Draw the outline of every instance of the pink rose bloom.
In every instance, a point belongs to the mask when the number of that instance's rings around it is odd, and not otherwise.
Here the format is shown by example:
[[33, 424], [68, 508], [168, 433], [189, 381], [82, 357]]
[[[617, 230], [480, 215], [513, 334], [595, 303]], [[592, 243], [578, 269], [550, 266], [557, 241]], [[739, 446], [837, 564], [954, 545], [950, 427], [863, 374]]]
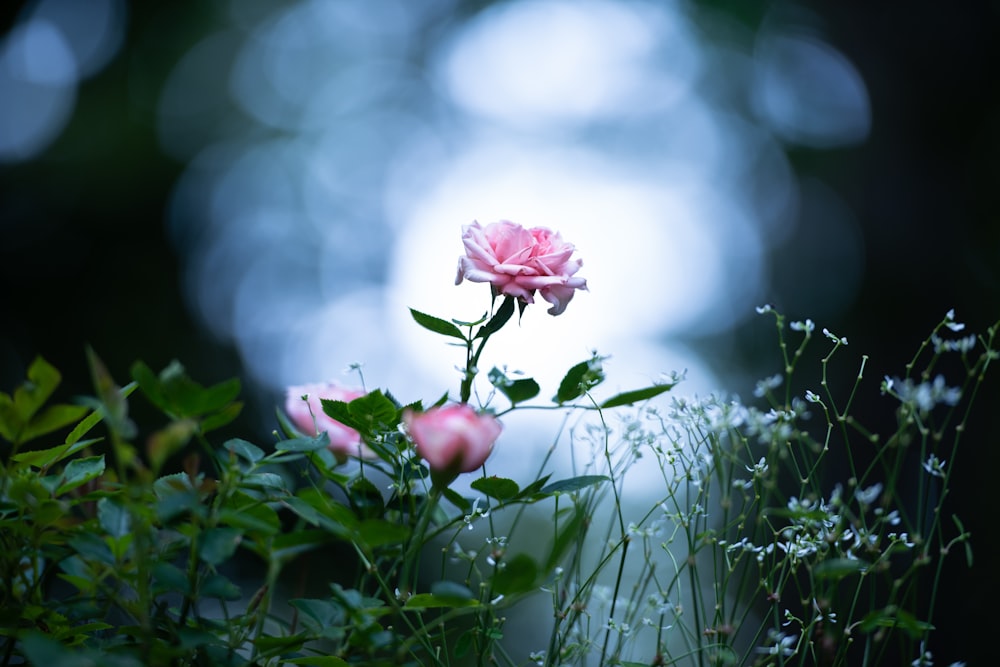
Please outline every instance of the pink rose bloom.
[[[315, 436], [324, 431], [328, 434], [330, 442], [329, 449], [341, 460], [351, 456], [371, 459], [377, 456], [362, 441], [357, 431], [326, 415], [322, 408], [321, 399], [349, 402], [364, 395], [366, 391], [356, 388], [349, 388], [330, 383], [326, 384], [311, 384], [289, 387], [286, 394], [285, 411], [295, 427], [306, 435]], [[307, 396], [307, 400], [302, 400], [303, 395]]]
[[439, 479], [449, 482], [459, 473], [472, 471], [480, 467], [490, 455], [494, 443], [502, 429], [500, 422], [491, 415], [478, 413], [468, 404], [457, 404], [444, 407], [432, 408], [422, 413], [406, 412], [403, 418], [418, 453], [426, 462]]
[[576, 248], [571, 244], [564, 242], [559, 234], [545, 228], [538, 227], [528, 230], [517, 224], [506, 220], [488, 224], [485, 228], [475, 221], [463, 228], [463, 242], [467, 255], [460, 257], [456, 285], [465, 279], [475, 282], [489, 282], [497, 293], [513, 296], [526, 303], [534, 303], [534, 295], [536, 291], [553, 306], [547, 311], [553, 315], [561, 315], [577, 289], [587, 289], [586, 280], [575, 276], [582, 265], [582, 260], [570, 258]]

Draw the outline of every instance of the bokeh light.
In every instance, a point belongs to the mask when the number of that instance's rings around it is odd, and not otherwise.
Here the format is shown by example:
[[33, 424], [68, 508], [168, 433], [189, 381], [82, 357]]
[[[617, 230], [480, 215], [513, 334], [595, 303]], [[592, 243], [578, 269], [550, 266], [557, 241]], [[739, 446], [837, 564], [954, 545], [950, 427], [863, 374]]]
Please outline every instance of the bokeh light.
[[[864, 86], [847, 60], [828, 44], [775, 20], [758, 40], [735, 53], [733, 43], [711, 40], [712, 17], [682, 6], [659, 3], [549, 0], [499, 3], [466, 18], [448, 15], [449, 3], [374, 3], [362, 11], [337, 3], [298, 1], [252, 17], [233, 3], [229, 24], [197, 45], [178, 63], [161, 97], [160, 134], [166, 150], [194, 159], [177, 189], [172, 216], [173, 235], [186, 259], [188, 297], [208, 327], [221, 339], [235, 342], [254, 378], [271, 388], [333, 374], [355, 360], [372, 365], [373, 383], [397, 382], [414, 393], [429, 374], [444, 387], [455, 378], [445, 347], [436, 355], [408, 319], [406, 305], [444, 316], [475, 318], [486, 308], [482, 291], [451, 287], [461, 224], [505, 218], [558, 229], [578, 246], [591, 287], [559, 321], [531, 312], [522, 323], [521, 341], [496, 342], [495, 356], [509, 355], [541, 379], [594, 348], [655, 349], [660, 360], [688, 358], [685, 367], [701, 366], [710, 385], [712, 373], [680, 343], [685, 336], [724, 333], [747, 317], [769, 292], [768, 253], [795, 236], [800, 192], [782, 151], [783, 140], [829, 145], [860, 140], [869, 124]], [[621, 359], [623, 378], [666, 371], [636, 359], [636, 369]], [[723, 59], [746, 63], [722, 80], [706, 65]], [[841, 280], [837, 303], [848, 303], [855, 280]]]

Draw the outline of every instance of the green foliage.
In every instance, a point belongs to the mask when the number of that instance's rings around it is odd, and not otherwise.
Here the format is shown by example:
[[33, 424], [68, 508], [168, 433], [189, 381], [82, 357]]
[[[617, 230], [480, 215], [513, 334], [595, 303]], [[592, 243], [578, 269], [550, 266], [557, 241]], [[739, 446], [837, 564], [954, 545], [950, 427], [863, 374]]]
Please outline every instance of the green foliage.
[[[874, 665], [892, 640], [915, 651], [932, 637], [935, 588], [921, 588], [921, 573], [941, 567], [951, 548], [962, 543], [967, 564], [973, 563], [968, 533], [958, 517], [942, 521], [950, 467], [972, 398], [996, 353], [994, 328], [976, 343], [940, 342], [939, 331], [958, 328], [949, 315], [920, 350], [935, 350], [920, 372], [916, 356], [903, 378], [884, 381], [881, 389], [897, 410], [900, 428], [885, 439], [867, 431], [849, 414], [865, 370], [843, 400], [826, 383], [827, 364], [845, 342], [829, 334], [833, 348], [821, 361], [823, 396], [791, 389], [812, 328], [800, 322], [790, 328], [804, 334], [797, 348], [787, 345], [783, 318], [775, 313], [785, 365], [783, 397], [766, 384], [766, 410], [719, 400], [671, 402], [669, 409], [646, 403], [675, 387], [673, 381], [596, 399], [591, 392], [604, 381], [603, 358], [596, 354], [567, 371], [549, 405], [529, 405], [540, 393], [539, 383], [492, 368], [487, 403], [502, 395], [513, 409], [555, 409], [573, 416], [574, 473], [552, 481], [545, 456], [533, 480], [484, 475], [470, 482], [471, 495], [433, 485], [428, 464], [417, 457], [401, 423], [407, 410], [388, 391], [375, 390], [349, 402], [323, 400], [325, 414], [355, 429], [378, 458], [361, 462], [336, 459], [327, 434], [305, 437], [279, 412], [276, 435], [269, 443], [232, 438], [216, 444], [207, 437], [241, 410], [236, 380], [205, 387], [189, 378], [176, 361], [157, 374], [140, 361], [131, 368], [134, 382], [121, 388], [92, 351], [87, 351], [96, 394], [75, 405], [50, 405], [60, 374], [42, 359], [34, 360], [21, 387], [0, 396], [0, 548], [0, 664], [132, 666], [187, 665], [374, 665], [513, 664], [504, 647], [505, 621], [528, 596], [551, 595], [551, 635], [534, 660], [543, 664], [743, 663], [850, 664], [861, 652]], [[467, 359], [459, 396], [468, 401], [483, 344], [513, 317], [515, 299], [505, 298], [493, 314], [474, 322], [450, 322], [411, 310], [417, 324], [462, 343]], [[630, 466], [641, 459], [663, 477], [652, 508], [626, 520], [623, 495]], [[929, 374], [945, 353], [958, 353], [967, 380], [955, 392]], [[921, 465], [916, 509], [898, 502], [911, 454]], [[822, 466], [832, 450], [845, 454], [853, 476], [844, 483], [825, 479]], [[141, 397], [161, 412], [161, 421], [139, 428], [129, 418], [129, 401]], [[642, 405], [609, 421], [611, 409]], [[807, 402], [820, 421], [808, 424]], [[530, 528], [534, 511], [548, 517]]]

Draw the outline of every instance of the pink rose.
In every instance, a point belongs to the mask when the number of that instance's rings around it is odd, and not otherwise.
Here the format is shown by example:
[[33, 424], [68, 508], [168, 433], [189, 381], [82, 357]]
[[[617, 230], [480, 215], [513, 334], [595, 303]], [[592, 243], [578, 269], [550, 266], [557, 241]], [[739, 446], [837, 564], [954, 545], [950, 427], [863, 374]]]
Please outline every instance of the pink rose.
[[427, 462], [435, 478], [447, 484], [459, 473], [472, 471], [480, 467], [490, 455], [494, 443], [502, 429], [500, 422], [491, 415], [478, 413], [467, 404], [457, 404], [444, 407], [432, 408], [423, 413], [405, 412], [403, 418], [410, 436], [415, 444], [418, 455]]
[[467, 279], [474, 282], [489, 282], [497, 293], [516, 297], [526, 303], [533, 303], [535, 290], [553, 306], [547, 311], [553, 315], [561, 315], [577, 289], [587, 289], [586, 280], [575, 276], [583, 261], [570, 258], [575, 250], [574, 245], [564, 242], [559, 234], [545, 228], [538, 227], [528, 230], [517, 224], [505, 220], [488, 224], [484, 229], [477, 221], [463, 228], [463, 240], [467, 255], [460, 257], [456, 285]]
[[[357, 431], [326, 415], [322, 408], [321, 399], [349, 402], [364, 395], [366, 391], [356, 388], [349, 388], [329, 383], [327, 384], [311, 384], [289, 387], [286, 394], [285, 411], [295, 427], [306, 435], [315, 436], [324, 431], [328, 434], [330, 442], [329, 448], [341, 461], [349, 455], [369, 459], [377, 457], [362, 441]], [[301, 398], [307, 396], [306, 401]]]

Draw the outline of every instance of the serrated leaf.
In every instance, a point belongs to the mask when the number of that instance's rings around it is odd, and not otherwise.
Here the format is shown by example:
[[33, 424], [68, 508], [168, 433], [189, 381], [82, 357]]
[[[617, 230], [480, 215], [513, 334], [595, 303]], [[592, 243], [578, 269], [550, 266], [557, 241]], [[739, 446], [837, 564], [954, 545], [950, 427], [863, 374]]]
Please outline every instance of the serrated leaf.
[[517, 483], [510, 479], [493, 476], [476, 479], [469, 485], [475, 490], [479, 491], [484, 494], [499, 500], [506, 500], [515, 497], [520, 493], [520, 489]]
[[460, 339], [465, 342], [466, 338], [462, 333], [457, 326], [450, 322], [421, 312], [411, 308], [409, 308], [411, 315], [416, 322], [425, 329], [443, 335]]
[[105, 469], [105, 462], [104, 455], [71, 460], [64, 469], [61, 483], [56, 490], [55, 495], [59, 496], [92, 480], [104, 473]]
[[565, 493], [576, 491], [587, 487], [609, 481], [609, 477], [602, 475], [585, 475], [554, 482], [541, 489], [540, 493], [544, 494]]
[[668, 391], [676, 385], [668, 384], [653, 385], [642, 389], [634, 390], [620, 393], [604, 401], [600, 406], [603, 409], [628, 405], [647, 400]]

